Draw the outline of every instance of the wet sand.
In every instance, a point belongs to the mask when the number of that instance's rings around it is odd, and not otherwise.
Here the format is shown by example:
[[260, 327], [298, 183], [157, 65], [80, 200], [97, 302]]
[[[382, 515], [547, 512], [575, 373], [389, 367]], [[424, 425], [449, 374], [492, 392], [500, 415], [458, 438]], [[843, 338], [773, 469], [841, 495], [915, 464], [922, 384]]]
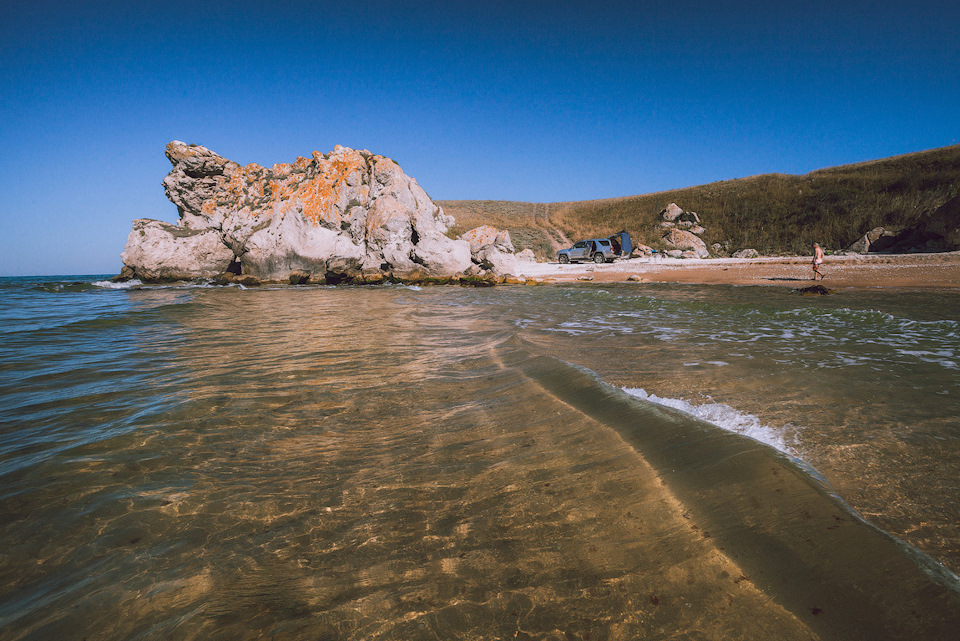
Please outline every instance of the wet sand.
[[[590, 263], [560, 265], [556, 262], [522, 264], [518, 270], [520, 277], [550, 280], [557, 282], [592, 281], [601, 283], [626, 281], [632, 276], [640, 277], [641, 282], [746, 285], [776, 285], [794, 288], [806, 287], [813, 284], [811, 258], [803, 256], [790, 257], [768, 257], [752, 259], [655, 259], [638, 258], [597, 265]], [[960, 289], [960, 252], [936, 254], [841, 256], [827, 256], [821, 269], [826, 277], [816, 282], [830, 288], [867, 288]]]

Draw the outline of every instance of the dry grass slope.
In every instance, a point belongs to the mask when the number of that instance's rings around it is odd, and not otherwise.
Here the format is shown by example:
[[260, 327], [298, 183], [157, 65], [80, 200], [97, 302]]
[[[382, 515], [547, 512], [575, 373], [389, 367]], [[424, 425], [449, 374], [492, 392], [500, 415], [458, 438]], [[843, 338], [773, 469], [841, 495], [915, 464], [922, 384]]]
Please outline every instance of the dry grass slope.
[[672, 201], [687, 211], [697, 211], [707, 230], [702, 236], [707, 244], [724, 243], [730, 251], [750, 247], [767, 254], [808, 254], [813, 241], [832, 249], [843, 249], [874, 227], [903, 228], [913, 225], [924, 213], [932, 211], [960, 193], [960, 145], [941, 148], [878, 160], [818, 170], [805, 175], [768, 174], [643, 195], [600, 200], [546, 204], [502, 201], [439, 201], [441, 206], [458, 220], [458, 234], [484, 223], [509, 230], [517, 250], [530, 246], [540, 258], [552, 257], [555, 248], [571, 239], [605, 236], [625, 228], [638, 241], [659, 248], [658, 212]]

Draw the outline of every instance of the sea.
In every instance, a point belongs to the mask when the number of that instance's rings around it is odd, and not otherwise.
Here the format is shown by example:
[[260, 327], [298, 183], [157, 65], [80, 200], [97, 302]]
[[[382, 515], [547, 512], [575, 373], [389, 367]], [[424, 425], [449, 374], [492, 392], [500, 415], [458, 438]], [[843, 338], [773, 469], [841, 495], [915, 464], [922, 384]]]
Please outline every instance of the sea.
[[960, 628], [960, 290], [843, 289], [831, 296], [803, 297], [786, 288], [629, 283], [470, 287], [387, 285], [365, 287], [149, 285], [94, 276], [0, 278], [0, 640], [290, 639], [294, 640], [571, 639], [957, 639]]

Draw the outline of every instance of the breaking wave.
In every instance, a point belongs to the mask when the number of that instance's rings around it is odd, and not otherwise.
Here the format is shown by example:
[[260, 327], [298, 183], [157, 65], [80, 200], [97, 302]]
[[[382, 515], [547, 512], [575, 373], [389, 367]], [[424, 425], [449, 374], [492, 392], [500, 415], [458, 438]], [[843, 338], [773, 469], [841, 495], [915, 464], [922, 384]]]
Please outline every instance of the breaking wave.
[[793, 457], [799, 458], [797, 438], [798, 428], [791, 426], [780, 428], [764, 424], [756, 416], [742, 412], [726, 404], [711, 402], [695, 404], [685, 400], [672, 398], [662, 398], [647, 392], [641, 388], [631, 388], [623, 387], [623, 391], [639, 399], [676, 409], [724, 429], [757, 440]]

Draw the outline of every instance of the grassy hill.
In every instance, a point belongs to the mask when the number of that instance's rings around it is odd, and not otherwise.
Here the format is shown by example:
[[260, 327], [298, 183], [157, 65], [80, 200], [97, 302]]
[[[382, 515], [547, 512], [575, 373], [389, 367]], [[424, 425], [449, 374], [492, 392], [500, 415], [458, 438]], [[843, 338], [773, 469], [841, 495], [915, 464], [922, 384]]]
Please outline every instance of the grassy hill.
[[658, 212], [673, 201], [685, 211], [697, 211], [707, 231], [701, 235], [708, 245], [721, 242], [730, 252], [751, 247], [765, 254], [807, 254], [814, 240], [829, 249], [844, 249], [873, 227], [902, 229], [916, 224], [922, 215], [938, 208], [960, 192], [960, 144], [890, 158], [818, 170], [805, 175], [768, 174], [643, 195], [580, 202], [534, 203], [502, 201], [438, 201], [445, 211], [457, 219], [456, 235], [485, 223], [509, 230], [516, 249], [531, 248], [541, 258], [552, 257], [555, 249], [577, 239], [606, 236], [625, 228], [636, 241], [661, 249]]

